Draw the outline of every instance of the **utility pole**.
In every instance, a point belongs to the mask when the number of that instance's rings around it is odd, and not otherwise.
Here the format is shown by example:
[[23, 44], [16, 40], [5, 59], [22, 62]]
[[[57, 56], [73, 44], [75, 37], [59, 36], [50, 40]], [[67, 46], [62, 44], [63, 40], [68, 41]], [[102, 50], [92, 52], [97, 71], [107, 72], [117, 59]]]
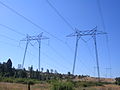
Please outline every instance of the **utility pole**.
[[24, 39], [20, 41], [27, 41], [24, 55], [23, 59], [22, 68], [24, 67], [24, 63], [27, 50], [27, 49], [29, 42], [35, 40], [33, 41], [37, 40], [39, 45], [39, 55], [38, 68], [40, 73], [40, 62], [41, 48], [41, 40], [46, 39], [50, 39], [48, 37], [44, 36], [43, 37], [43, 32], [38, 35], [36, 36], [30, 36], [26, 35], [28, 36]]
[[74, 37], [75, 35], [76, 39], [76, 45], [75, 49], [74, 60], [72, 73], [74, 76], [75, 66], [77, 54], [78, 40], [81, 38], [79, 37], [88, 36], [92, 36], [94, 41], [95, 47], [96, 63], [97, 65], [98, 79], [99, 82], [100, 80], [100, 72], [99, 67], [98, 54], [97, 48], [96, 35], [102, 34], [106, 34], [106, 33], [101, 31], [97, 31], [97, 27], [96, 27], [91, 30], [80, 31], [77, 29], [76, 28], [75, 32], [67, 36], [68, 37]]

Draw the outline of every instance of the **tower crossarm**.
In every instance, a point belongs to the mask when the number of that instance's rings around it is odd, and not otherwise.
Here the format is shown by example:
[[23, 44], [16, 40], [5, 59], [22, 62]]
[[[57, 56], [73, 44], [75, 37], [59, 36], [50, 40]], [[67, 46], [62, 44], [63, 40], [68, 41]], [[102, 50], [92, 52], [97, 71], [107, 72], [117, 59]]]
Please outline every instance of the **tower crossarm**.
[[91, 30], [79, 31], [77, 28], [75, 32], [68, 35], [66, 36], [68, 37], [72, 37], [77, 36], [81, 37], [82, 36], [89, 36], [94, 35], [107, 34], [106, 32], [100, 31], [97, 30], [97, 27], [96, 27]]

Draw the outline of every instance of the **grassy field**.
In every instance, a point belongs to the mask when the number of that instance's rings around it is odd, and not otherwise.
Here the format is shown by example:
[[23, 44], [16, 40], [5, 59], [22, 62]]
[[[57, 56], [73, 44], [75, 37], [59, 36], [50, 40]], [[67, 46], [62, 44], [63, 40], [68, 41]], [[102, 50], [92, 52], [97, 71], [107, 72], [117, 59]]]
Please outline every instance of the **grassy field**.
[[[9, 83], [1, 82], [0, 83], [0, 90], [28, 90], [28, 86], [25, 84]], [[50, 85], [48, 84], [34, 84], [36, 85], [31, 85], [31, 90], [50, 90]]]
[[[27, 87], [27, 85], [26, 84], [22, 84], [10, 83], [0, 82], [0, 90], [28, 90]], [[95, 87], [97, 86], [91, 87], [82, 87], [74, 89], [76, 90], [120, 90], [120, 86], [110, 84], [110, 85], [99, 86]], [[46, 83], [42, 84], [36, 84], [31, 86], [31, 90], [52, 90], [50, 88], [52, 87], [48, 84]]]

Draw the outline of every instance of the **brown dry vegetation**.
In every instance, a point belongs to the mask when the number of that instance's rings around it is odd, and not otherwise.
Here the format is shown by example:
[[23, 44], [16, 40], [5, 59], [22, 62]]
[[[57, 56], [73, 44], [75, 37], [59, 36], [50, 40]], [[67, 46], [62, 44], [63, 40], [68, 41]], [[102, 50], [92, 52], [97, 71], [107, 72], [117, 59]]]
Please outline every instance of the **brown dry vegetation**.
[[97, 90], [120, 90], [120, 86], [109, 84], [111, 85], [106, 85], [99, 87], [93, 87]]
[[[98, 79], [94, 77], [88, 77], [80, 78], [80, 80], [77, 76], [74, 80], [75, 81], [90, 81], [94, 82], [98, 81]], [[113, 78], [101, 78], [101, 80], [100, 78], [101, 82], [106, 82], [115, 83], [115, 79]]]
[[[28, 85], [24, 84], [10, 83], [8, 83], [0, 82], [0, 90], [28, 90], [27, 87], [27, 86]], [[48, 84], [34, 84], [36, 85], [31, 85], [31, 90], [50, 90], [50, 85]]]
[[84, 87], [78, 88], [75, 90], [120, 90], [120, 86], [114, 85], [105, 85], [104, 86], [100, 86], [88, 87]]
[[22, 84], [9, 83], [0, 82], [0, 90], [27, 90], [27, 86]]
[[[27, 85], [25, 84], [20, 84], [12, 83], [8, 83], [0, 82], [0, 90], [27, 90]], [[76, 88], [76, 90], [120, 90], [120, 86], [109, 84], [111, 85], [98, 86], [90, 87], [86, 87]], [[36, 84], [31, 86], [31, 90], [50, 90], [50, 86], [51, 87], [49, 84], [45, 83], [43, 84]]]

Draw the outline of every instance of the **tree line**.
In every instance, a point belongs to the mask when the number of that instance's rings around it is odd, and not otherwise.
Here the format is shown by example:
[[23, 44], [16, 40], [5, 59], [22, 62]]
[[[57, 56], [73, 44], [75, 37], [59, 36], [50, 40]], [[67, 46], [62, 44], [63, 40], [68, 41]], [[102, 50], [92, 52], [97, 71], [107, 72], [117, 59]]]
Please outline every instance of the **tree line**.
[[[53, 80], [58, 79], [56, 80], [61, 79], [73, 79], [78, 76], [76, 74], [75, 76], [73, 75], [69, 72], [66, 74], [62, 74], [57, 72], [57, 70], [49, 69], [51, 70], [47, 69], [46, 72], [43, 72], [43, 68], [42, 67], [40, 73], [37, 68], [37, 70], [34, 70], [33, 67], [34, 66], [28, 67], [28, 70], [24, 69], [26, 68], [21, 69], [17, 69], [13, 67], [12, 66], [12, 60], [10, 59], [8, 59], [7, 62], [0, 63], [0, 76], [3, 77], [7, 77], [22, 78], [27, 78], [41, 80], [45, 81], [46, 80], [50, 80], [55, 79]], [[80, 75], [77, 77], [82, 78], [86, 77], [88, 76]]]

